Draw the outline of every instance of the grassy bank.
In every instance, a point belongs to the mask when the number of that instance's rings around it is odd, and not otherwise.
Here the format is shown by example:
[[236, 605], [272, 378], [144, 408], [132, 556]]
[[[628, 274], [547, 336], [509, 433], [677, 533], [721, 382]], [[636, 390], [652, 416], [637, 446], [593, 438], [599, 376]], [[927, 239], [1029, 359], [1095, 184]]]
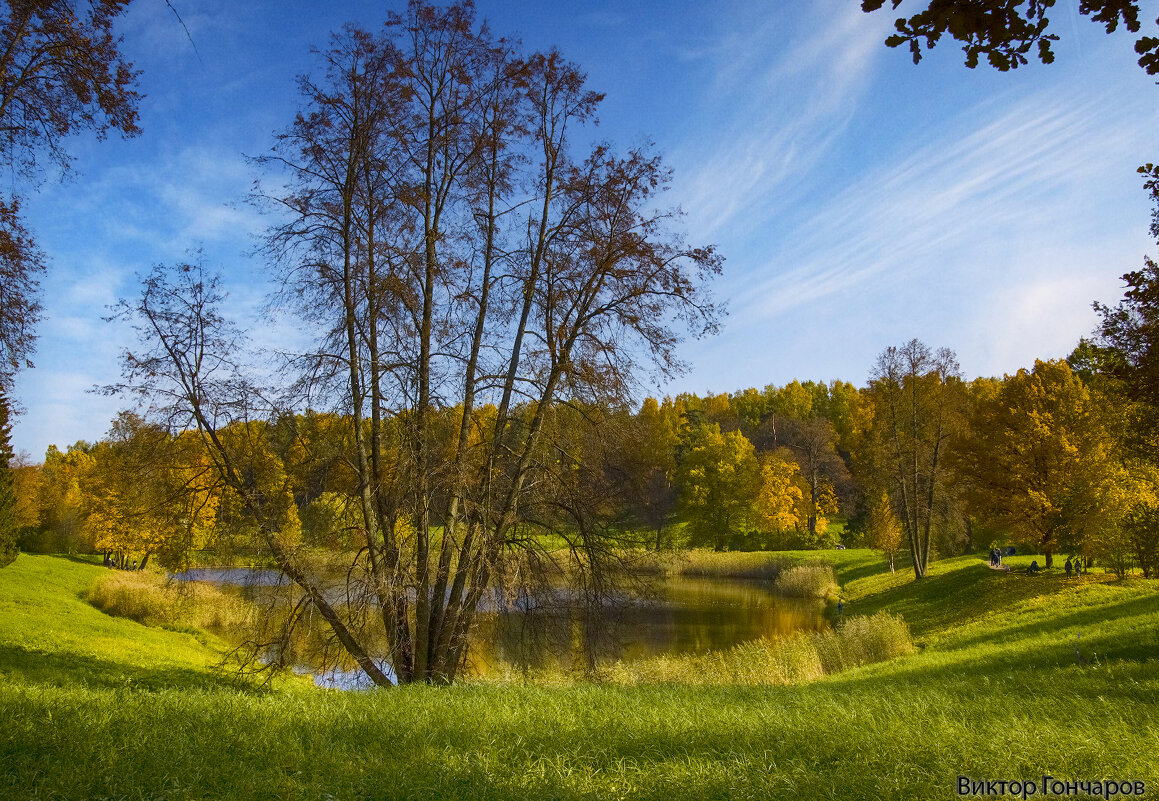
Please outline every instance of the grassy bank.
[[217, 645], [211, 637], [153, 628], [106, 616], [80, 599], [102, 569], [57, 558], [21, 556], [0, 578], [0, 798], [73, 799], [713, 798], [954, 798], [958, 773], [981, 779], [1040, 779], [1043, 772], [1065, 779], [1131, 778], [1146, 781], [1149, 795], [1159, 791], [1159, 734], [1152, 722], [1159, 708], [1159, 589], [1150, 582], [997, 573], [975, 557], [938, 562], [927, 580], [915, 586], [904, 573], [883, 573], [873, 553], [848, 551], [830, 554], [843, 589], [847, 613], [903, 614], [920, 648], [917, 653], [797, 685], [762, 687], [667, 684], [554, 688], [479, 684], [348, 694], [291, 686], [264, 692], [235, 685], [211, 673]]

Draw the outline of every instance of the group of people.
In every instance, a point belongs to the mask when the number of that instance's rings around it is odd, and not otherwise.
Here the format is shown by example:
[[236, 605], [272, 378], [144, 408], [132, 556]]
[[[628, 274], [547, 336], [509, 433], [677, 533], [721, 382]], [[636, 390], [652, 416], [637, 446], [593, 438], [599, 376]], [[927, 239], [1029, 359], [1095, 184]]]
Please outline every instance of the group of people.
[[126, 561], [120, 561], [110, 553], [104, 553], [104, 566], [108, 568], [117, 568], [129, 570], [137, 570], [137, 559], [133, 560], [130, 567]]
[[[1088, 556], [1084, 563], [1083, 556], [1069, 556], [1066, 561], [1064, 567], [1067, 577], [1082, 575], [1090, 566], [1091, 560]], [[1001, 568], [1004, 552], [1002, 548], [995, 547], [990, 550], [990, 567]], [[1031, 576], [1040, 572], [1041, 568], [1037, 560], [1033, 560], [1027, 571]]]
[[[1064, 566], [1065, 571], [1068, 578], [1081, 575], [1085, 569], [1089, 568], [1089, 558], [1085, 567], [1081, 556], [1074, 556], [1067, 559]], [[1040, 571], [1038, 560], [1033, 560], [1028, 570], [1028, 574], [1035, 575]]]

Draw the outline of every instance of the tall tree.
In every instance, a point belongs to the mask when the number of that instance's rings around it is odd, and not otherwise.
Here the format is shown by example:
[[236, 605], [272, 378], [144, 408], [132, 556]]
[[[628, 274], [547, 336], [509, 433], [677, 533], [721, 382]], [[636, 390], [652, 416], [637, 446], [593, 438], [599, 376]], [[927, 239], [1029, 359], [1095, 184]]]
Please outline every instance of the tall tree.
[[45, 455], [37, 500], [40, 535], [39, 550], [55, 553], [66, 552], [70, 554], [89, 547], [82, 536], [87, 509], [80, 484], [92, 465], [91, 444], [80, 440], [62, 453], [55, 445], [49, 445]]
[[[622, 405], [643, 365], [664, 373], [676, 369], [677, 323], [700, 335], [715, 325], [716, 312], [702, 285], [721, 261], [710, 248], [688, 248], [655, 200], [669, 177], [659, 158], [639, 148], [621, 156], [604, 145], [577, 159], [570, 144], [574, 130], [592, 118], [600, 97], [586, 88], [583, 74], [555, 52], [524, 57], [476, 23], [470, 3], [442, 8], [413, 1], [404, 16], [391, 16], [379, 35], [348, 27], [321, 56], [323, 75], [301, 81], [304, 109], [279, 139], [268, 169], [281, 171], [288, 189], [264, 195], [281, 214], [268, 239], [268, 252], [281, 271], [285, 292], [320, 334], [317, 349], [297, 359], [304, 399], [328, 399], [348, 426], [366, 542], [344, 571], [370, 605], [338, 608], [329, 603], [325, 575], [315, 573], [277, 540], [273, 519], [258, 526], [274, 559], [317, 608], [351, 658], [378, 684], [400, 681], [451, 682], [465, 658], [475, 614], [503, 575], [514, 548], [539, 547], [523, 533], [557, 475], [553, 419], [558, 405]], [[173, 283], [160, 273], [147, 281], [141, 301], [124, 308], [143, 322], [147, 351], [126, 362], [127, 384], [165, 393], [199, 426], [224, 480], [260, 520], [272, 494], [246, 488], [244, 463], [222, 437], [212, 409], [233, 410], [231, 386], [205, 380], [209, 364], [189, 356], [194, 351], [228, 359], [211, 339], [228, 339], [205, 280], [184, 280], [180, 272]], [[459, 418], [448, 431], [446, 409]]]
[[880, 550], [886, 558], [891, 572], [895, 572], [896, 555], [903, 543], [903, 534], [901, 525], [892, 507], [892, 502], [888, 494], [883, 492], [869, 507], [865, 533], [866, 543], [876, 550]]
[[861, 468], [872, 477], [866, 484], [888, 487], [895, 507], [899, 512], [912, 559], [915, 578], [920, 580], [926, 574], [931, 554], [932, 531], [938, 505], [945, 490], [946, 451], [960, 415], [961, 383], [958, 365], [953, 352], [945, 348], [934, 351], [916, 339], [898, 347], [890, 347], [881, 353], [871, 375], [871, 382], [864, 395]]
[[760, 484], [754, 504], [754, 521], [761, 530], [772, 534], [768, 544], [785, 547], [784, 533], [791, 531], [799, 533], [802, 528], [802, 511], [806, 519], [807, 526], [808, 508], [803, 509], [805, 494], [801, 486], [799, 466], [791, 454], [783, 449], [767, 456], [761, 461]]
[[680, 464], [681, 505], [688, 522], [690, 541], [693, 545], [709, 545], [719, 552], [741, 541], [755, 515], [754, 506], [761, 488], [761, 470], [752, 445], [738, 430], [722, 434], [719, 425], [712, 423], [691, 431], [689, 444]]
[[661, 550], [663, 529], [676, 509], [678, 497], [676, 483], [676, 451], [679, 440], [679, 414], [671, 400], [667, 399], [661, 404], [652, 398], [647, 398], [630, 424], [628, 433], [624, 440], [624, 451], [621, 458], [626, 467], [628, 501], [636, 517], [655, 532], [655, 549]]
[[95, 549], [114, 558], [122, 567], [135, 563], [142, 570], [154, 555], [162, 566], [171, 571], [187, 569], [192, 552], [204, 548], [211, 538], [220, 498], [218, 483], [198, 437], [186, 432], [174, 437], [159, 426], [150, 424], [131, 412], [121, 412], [106, 438], [89, 452], [94, 464], [79, 481], [88, 511], [84, 526]]
[[800, 467], [800, 474], [805, 486], [804, 501], [806, 513], [806, 541], [814, 547], [825, 533], [826, 524], [825, 517], [837, 511], [836, 497], [838, 488], [844, 489], [848, 487], [850, 480], [848, 469], [836, 450], [837, 434], [835, 427], [829, 420], [819, 417], [811, 417], [805, 420], [787, 420], [781, 427], [781, 439], [793, 453]]
[[968, 477], [970, 502], [976, 515], [996, 521], [1013, 534], [1042, 548], [1049, 568], [1053, 553], [1061, 545], [1079, 546], [1088, 531], [1108, 516], [1103, 496], [1107, 479], [1112, 473], [1112, 443], [1103, 418], [1102, 407], [1064, 361], [1037, 361], [1033, 370], [1023, 369], [1003, 382], [997, 394], [976, 404], [971, 414], [971, 435], [963, 438], [956, 454], [956, 470]]
[[1090, 368], [1110, 377], [1131, 404], [1128, 424], [1133, 435], [1125, 439], [1125, 446], [1152, 462], [1159, 462], [1159, 265], [1148, 256], [1140, 270], [1130, 272], [1121, 277], [1127, 287], [1123, 298], [1114, 308], [1097, 302], [1093, 306], [1101, 318], [1093, 343], [1084, 343], [1076, 354], [1082, 353]]

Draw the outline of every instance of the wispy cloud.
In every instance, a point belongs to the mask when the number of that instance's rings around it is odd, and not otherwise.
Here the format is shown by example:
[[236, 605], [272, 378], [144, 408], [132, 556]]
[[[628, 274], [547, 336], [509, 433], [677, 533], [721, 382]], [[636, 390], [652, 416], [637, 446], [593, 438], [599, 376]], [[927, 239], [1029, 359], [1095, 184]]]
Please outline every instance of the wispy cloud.
[[[1138, 130], [1118, 127], [1111, 99], [1071, 105], [1050, 94], [988, 115], [979, 123], [964, 122], [936, 132], [932, 139], [899, 163], [883, 165], [871, 171], [831, 201], [819, 204], [810, 219], [761, 266], [748, 271], [747, 282], [752, 291], [736, 308], [738, 315], [766, 316], [843, 292], [853, 291], [884, 274], [895, 276], [929, 271], [937, 264], [955, 263], [960, 255], [973, 253], [990, 238], [998, 240], [1060, 225], [1059, 214], [1084, 215], [1083, 193], [1105, 164], [1106, 153], [1125, 152]], [[1058, 230], [1056, 236], [1069, 237], [1072, 231]]]
[[697, 111], [703, 119], [715, 120], [704, 125], [705, 137], [682, 148], [674, 156], [678, 178], [677, 190], [696, 238], [714, 239], [729, 229], [755, 225], [772, 214], [787, 200], [786, 187], [802, 179], [823, 158], [845, 127], [870, 77], [881, 49], [882, 28], [853, 4], [831, 3], [809, 5], [809, 12], [795, 20], [795, 28], [785, 29], [785, 16], [764, 15], [749, 25], [741, 24], [709, 51], [716, 63], [716, 80], [705, 108]]

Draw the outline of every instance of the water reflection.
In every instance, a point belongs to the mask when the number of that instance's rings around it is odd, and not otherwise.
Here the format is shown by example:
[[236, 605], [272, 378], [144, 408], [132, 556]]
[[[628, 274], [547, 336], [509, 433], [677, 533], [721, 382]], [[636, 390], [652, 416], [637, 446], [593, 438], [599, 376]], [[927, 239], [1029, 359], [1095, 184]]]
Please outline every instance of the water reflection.
[[[592, 661], [635, 660], [662, 654], [703, 653], [758, 639], [779, 639], [800, 631], [819, 631], [829, 627], [822, 600], [784, 598], [769, 591], [767, 583], [749, 580], [700, 578], [676, 578], [663, 581], [649, 598], [633, 598], [585, 612], [565, 590], [534, 600], [523, 597], [504, 603], [496, 600], [478, 618], [465, 674], [481, 678], [526, 668], [557, 667], [567, 670], [582, 669]], [[237, 568], [199, 568], [176, 575], [176, 579], [239, 586], [250, 600], [273, 593], [284, 597], [291, 590], [285, 577], [277, 570]], [[304, 665], [298, 671], [312, 673], [318, 686], [342, 689], [370, 689], [371, 681], [351, 663], [322, 671]], [[323, 621], [308, 620], [303, 632], [306, 638], [319, 641], [326, 639]], [[306, 654], [315, 649], [303, 645], [299, 652]], [[384, 671], [394, 678], [389, 665], [381, 664]]]
[[694, 578], [674, 578], [661, 583], [653, 600], [637, 600], [618, 610], [607, 610], [589, 621], [577, 610], [510, 611], [480, 616], [467, 673], [477, 676], [493, 675], [509, 667], [526, 668], [557, 666], [566, 669], [582, 669], [591, 649], [599, 661], [640, 659], [662, 654], [699, 653], [724, 649], [757, 639], [779, 639], [800, 631], [818, 631], [829, 627], [822, 600], [786, 598], [773, 594], [765, 583], [745, 580]]
[[[359, 669], [349, 669], [333, 667], [316, 673], [307, 666], [297, 672], [313, 675], [314, 684], [318, 687], [326, 689], [334, 689], [348, 691], [359, 691], [372, 690], [376, 686], [367, 674]], [[378, 661], [378, 666], [392, 682], [396, 681], [396, 676], [391, 666], [383, 661]]]
[[271, 568], [216, 567], [214, 568], [193, 568], [171, 575], [177, 581], [198, 581], [221, 585], [265, 587], [288, 586], [289, 578], [279, 570]]

